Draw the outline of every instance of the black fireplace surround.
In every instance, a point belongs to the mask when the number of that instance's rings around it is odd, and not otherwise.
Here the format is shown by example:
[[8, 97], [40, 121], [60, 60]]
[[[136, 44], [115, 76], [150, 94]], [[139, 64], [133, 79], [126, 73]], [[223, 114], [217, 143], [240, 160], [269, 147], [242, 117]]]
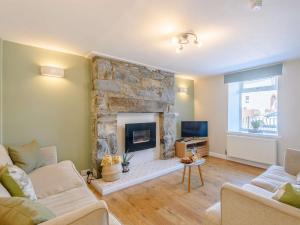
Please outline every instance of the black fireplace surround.
[[129, 152], [133, 152], [141, 150], [143, 150], [156, 147], [156, 123], [154, 122], [152, 123], [143, 123], [125, 124], [125, 150]]

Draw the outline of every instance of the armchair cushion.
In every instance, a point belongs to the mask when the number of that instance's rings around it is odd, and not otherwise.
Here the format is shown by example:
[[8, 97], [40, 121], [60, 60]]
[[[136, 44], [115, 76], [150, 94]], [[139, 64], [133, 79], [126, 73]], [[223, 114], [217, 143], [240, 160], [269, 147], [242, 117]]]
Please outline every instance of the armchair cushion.
[[83, 178], [79, 174], [76, 169], [74, 165], [71, 161], [63, 161], [56, 164], [41, 167], [35, 170], [29, 174], [38, 199], [43, 198], [66, 191], [79, 186], [85, 185]]
[[271, 192], [274, 192], [278, 190], [281, 186], [283, 184], [287, 182], [294, 184], [296, 183], [296, 177], [287, 173], [284, 169], [283, 167], [272, 165], [274, 166], [269, 167], [266, 171], [251, 181], [251, 184], [259, 187]]
[[300, 152], [299, 150], [291, 149], [287, 149], [285, 155], [285, 163], [284, 167], [286, 172], [292, 175], [296, 176], [300, 171]]
[[300, 208], [300, 190], [289, 183], [285, 183], [287, 184], [281, 185], [283, 186], [279, 189], [277, 191], [274, 195], [273, 198], [274, 199], [281, 202], [295, 207]]

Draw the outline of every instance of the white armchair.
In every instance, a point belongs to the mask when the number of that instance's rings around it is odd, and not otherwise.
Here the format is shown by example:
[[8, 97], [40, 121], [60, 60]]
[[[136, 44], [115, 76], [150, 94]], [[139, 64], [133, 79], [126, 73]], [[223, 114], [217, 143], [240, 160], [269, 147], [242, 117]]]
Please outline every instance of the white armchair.
[[262, 174], [251, 181], [251, 184], [247, 184], [242, 187], [240, 187], [230, 184], [224, 184], [221, 189], [221, 199], [219, 203], [217, 203], [206, 210], [206, 215], [204, 221], [204, 225], [300, 225], [300, 209], [291, 206], [272, 199], [274, 193], [283, 183], [288, 182], [296, 184], [296, 176], [300, 170], [300, 151], [288, 149], [285, 155], [285, 163], [284, 167], [276, 166], [272, 166]]

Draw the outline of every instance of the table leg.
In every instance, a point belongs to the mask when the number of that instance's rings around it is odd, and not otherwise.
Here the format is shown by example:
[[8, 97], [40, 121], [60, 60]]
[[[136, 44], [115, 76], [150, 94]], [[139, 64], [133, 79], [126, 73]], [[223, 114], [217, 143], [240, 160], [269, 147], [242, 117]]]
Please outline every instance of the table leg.
[[190, 192], [190, 187], [191, 173], [191, 167], [189, 167], [189, 171], [188, 184], [188, 192]]
[[201, 186], [205, 185], [204, 184], [202, 173], [200, 165], [198, 165], [198, 169], [200, 177], [201, 182]]
[[184, 164], [184, 167], [182, 179], [182, 185], [184, 182], [185, 178], [186, 166]]

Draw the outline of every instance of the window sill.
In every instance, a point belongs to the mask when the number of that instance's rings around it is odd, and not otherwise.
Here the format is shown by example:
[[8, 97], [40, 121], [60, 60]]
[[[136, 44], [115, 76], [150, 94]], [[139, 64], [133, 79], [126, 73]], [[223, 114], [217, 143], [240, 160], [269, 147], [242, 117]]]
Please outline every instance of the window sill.
[[253, 133], [249, 132], [237, 131], [238, 132], [232, 131], [227, 131], [227, 134], [232, 135], [246, 136], [249, 137], [260, 137], [267, 138], [278, 139], [282, 137], [277, 134], [261, 133]]

